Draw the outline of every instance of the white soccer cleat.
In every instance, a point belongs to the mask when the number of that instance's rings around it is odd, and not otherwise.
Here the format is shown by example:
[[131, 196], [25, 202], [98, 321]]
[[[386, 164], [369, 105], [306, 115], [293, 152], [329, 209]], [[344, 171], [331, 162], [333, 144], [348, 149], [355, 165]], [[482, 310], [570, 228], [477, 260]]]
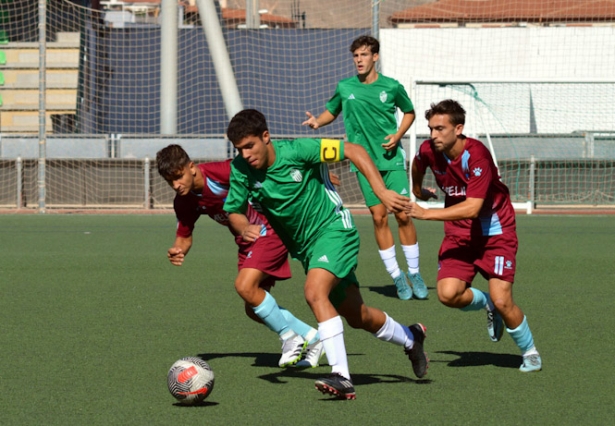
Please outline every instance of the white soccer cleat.
[[323, 343], [318, 339], [316, 342], [312, 344], [307, 346], [307, 351], [304, 359], [296, 363], [297, 368], [314, 368], [319, 366], [319, 362], [324, 353], [324, 347]]
[[297, 334], [293, 334], [292, 336], [282, 341], [282, 355], [279, 361], [279, 367], [287, 367], [296, 364], [301, 358], [302, 354], [305, 349], [307, 345], [307, 341]]

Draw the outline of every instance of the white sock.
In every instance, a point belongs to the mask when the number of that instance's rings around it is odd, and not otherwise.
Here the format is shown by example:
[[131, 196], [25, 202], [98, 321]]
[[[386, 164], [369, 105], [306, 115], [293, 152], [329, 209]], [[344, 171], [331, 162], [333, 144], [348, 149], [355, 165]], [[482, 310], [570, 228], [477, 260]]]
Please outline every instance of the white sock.
[[414, 344], [414, 336], [407, 326], [402, 325], [390, 317], [385, 312], [386, 319], [384, 325], [373, 335], [378, 339], [396, 344], [396, 345], [403, 346], [408, 349], [412, 348]]
[[328, 362], [331, 367], [333, 373], [338, 373], [350, 380], [350, 375], [348, 366], [346, 350], [344, 342], [343, 329], [343, 324], [340, 316], [337, 316], [318, 324], [318, 331], [325, 350]]
[[397, 278], [401, 273], [398, 263], [396, 259], [396, 255], [395, 246], [393, 246], [388, 249], [378, 251], [387, 271], [393, 279]]
[[403, 245], [401, 246], [407, 261], [409, 271], [412, 275], [419, 272], [419, 247], [418, 242], [416, 244], [408, 246], [409, 245]]

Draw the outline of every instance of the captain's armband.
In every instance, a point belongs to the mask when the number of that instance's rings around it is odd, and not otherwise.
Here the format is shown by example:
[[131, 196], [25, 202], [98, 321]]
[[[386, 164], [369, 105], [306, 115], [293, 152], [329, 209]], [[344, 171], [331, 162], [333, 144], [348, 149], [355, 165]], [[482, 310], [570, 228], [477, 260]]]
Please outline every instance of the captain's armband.
[[320, 156], [321, 162], [326, 163], [340, 162], [343, 158], [343, 152], [342, 141], [338, 140], [330, 139], [321, 139]]

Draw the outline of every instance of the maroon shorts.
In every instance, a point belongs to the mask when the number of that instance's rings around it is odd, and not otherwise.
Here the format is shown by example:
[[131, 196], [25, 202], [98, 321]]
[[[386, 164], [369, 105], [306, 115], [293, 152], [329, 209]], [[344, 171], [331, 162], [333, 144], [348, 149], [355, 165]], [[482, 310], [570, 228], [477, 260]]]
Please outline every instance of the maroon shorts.
[[288, 254], [287, 250], [277, 235], [275, 234], [258, 238], [254, 243], [242, 244], [239, 245], [238, 259], [238, 270], [245, 268], [250, 268], [260, 270], [270, 276], [259, 285], [264, 288], [269, 288], [273, 286], [277, 280], [285, 280], [291, 278], [291, 271], [288, 259]]
[[495, 236], [483, 236], [475, 237], [452, 235], [446, 235], [441, 245], [438, 260], [438, 280], [451, 277], [460, 279], [470, 284], [479, 271], [485, 279], [496, 278], [513, 283], [516, 267], [516, 255], [518, 247], [518, 240], [515, 231]]

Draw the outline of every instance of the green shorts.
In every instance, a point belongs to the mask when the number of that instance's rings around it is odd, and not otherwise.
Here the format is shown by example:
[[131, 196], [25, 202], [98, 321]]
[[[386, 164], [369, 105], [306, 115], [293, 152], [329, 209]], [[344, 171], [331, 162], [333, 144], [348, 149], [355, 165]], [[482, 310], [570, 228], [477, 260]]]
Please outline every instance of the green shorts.
[[353, 227], [349, 229], [344, 229], [328, 228], [320, 232], [317, 239], [302, 262], [306, 273], [313, 268], [319, 268], [327, 270], [337, 277], [341, 279], [340, 283], [331, 291], [329, 298], [332, 304], [337, 308], [346, 297], [345, 290], [348, 286], [353, 285], [360, 286], [354, 272], [357, 266], [357, 262], [360, 243], [359, 237], [357, 229]]
[[[394, 191], [401, 195], [410, 196], [409, 189], [409, 179], [406, 170], [395, 170], [391, 171], [379, 171], [384, 181], [386, 188]], [[374, 193], [369, 183], [363, 174], [357, 171], [357, 177], [359, 185], [365, 200], [366, 206], [371, 207], [382, 203]]]

